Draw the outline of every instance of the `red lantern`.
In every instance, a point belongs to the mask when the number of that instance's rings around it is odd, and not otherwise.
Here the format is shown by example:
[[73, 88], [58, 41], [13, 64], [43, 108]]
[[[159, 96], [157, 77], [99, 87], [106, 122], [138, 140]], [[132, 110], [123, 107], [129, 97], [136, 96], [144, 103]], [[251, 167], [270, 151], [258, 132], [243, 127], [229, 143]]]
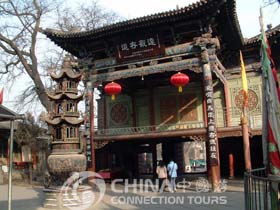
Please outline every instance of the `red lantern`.
[[105, 87], [105, 92], [110, 95], [111, 95], [111, 99], [114, 100], [115, 100], [115, 95], [120, 93], [122, 89], [122, 88], [118, 83], [112, 82], [110, 83], [108, 83]]
[[188, 84], [189, 82], [189, 78], [186, 74], [178, 72], [179, 73], [174, 74], [171, 78], [170, 81], [173, 85], [178, 87], [178, 92], [182, 93], [180, 92], [182, 92], [182, 87]]

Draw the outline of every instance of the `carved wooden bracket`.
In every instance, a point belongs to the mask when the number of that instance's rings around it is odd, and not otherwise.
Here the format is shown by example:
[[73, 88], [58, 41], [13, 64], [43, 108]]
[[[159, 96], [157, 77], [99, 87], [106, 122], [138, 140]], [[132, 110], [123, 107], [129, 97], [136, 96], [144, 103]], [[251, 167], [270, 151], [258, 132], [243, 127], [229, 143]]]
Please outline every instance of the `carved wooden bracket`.
[[213, 38], [212, 39], [212, 34], [210, 33], [205, 33], [207, 34], [202, 34], [202, 36], [198, 37], [196, 37], [193, 39], [194, 43], [194, 45], [199, 47], [201, 48], [206, 47], [204, 48], [209, 47], [207, 48], [215, 47], [216, 49], [220, 49], [220, 43], [217, 37]]
[[96, 149], [100, 149], [107, 145], [110, 141], [106, 140], [108, 141], [94, 141], [94, 148]]
[[194, 136], [192, 136], [188, 137], [192, 140], [197, 141], [206, 141], [206, 136], [204, 135], [198, 135]]

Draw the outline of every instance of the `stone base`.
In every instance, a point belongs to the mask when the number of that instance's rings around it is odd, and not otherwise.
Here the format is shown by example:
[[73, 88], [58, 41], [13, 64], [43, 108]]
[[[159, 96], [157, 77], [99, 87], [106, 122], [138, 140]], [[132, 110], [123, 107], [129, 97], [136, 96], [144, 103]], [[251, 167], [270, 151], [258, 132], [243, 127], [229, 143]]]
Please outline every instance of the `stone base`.
[[50, 154], [47, 159], [48, 169], [50, 173], [51, 174], [59, 177], [64, 176], [68, 178], [72, 172], [81, 172], [86, 170], [86, 156], [83, 154], [70, 154], [64, 153], [66, 154]]
[[44, 208], [55, 209], [68, 209], [72, 207], [78, 208], [85, 209], [90, 206], [91, 200], [91, 196], [93, 192], [91, 187], [86, 185], [81, 185], [83, 186], [79, 186], [76, 190], [69, 187], [66, 190], [61, 187], [51, 188], [45, 189], [43, 190], [45, 194], [45, 199], [43, 204]]

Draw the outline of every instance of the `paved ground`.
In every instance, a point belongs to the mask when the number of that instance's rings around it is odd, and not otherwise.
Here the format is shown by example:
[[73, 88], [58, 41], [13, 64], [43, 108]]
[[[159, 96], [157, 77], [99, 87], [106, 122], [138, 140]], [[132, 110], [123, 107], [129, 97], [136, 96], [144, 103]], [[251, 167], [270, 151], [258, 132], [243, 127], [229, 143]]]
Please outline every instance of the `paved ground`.
[[[146, 188], [138, 187], [137, 189], [133, 188], [128, 188], [128, 190], [122, 185], [115, 185], [115, 191], [111, 184], [106, 184], [106, 191], [101, 201], [88, 209], [91, 210], [95, 209], [100, 210], [138, 210], [142, 209], [149, 210], [177, 210], [181, 209], [198, 210], [240, 210], [244, 209], [244, 201], [243, 184], [242, 180], [228, 180], [226, 191], [221, 193], [197, 192], [197, 188], [193, 185], [185, 189], [178, 189], [176, 193], [165, 192], [161, 193], [153, 192], [151, 188], [146, 192]], [[21, 185], [13, 186], [13, 195], [12, 210], [45, 210], [47, 209], [42, 207], [44, 198], [43, 187], [37, 186]], [[7, 199], [8, 185], [0, 185], [0, 210], [7, 210]], [[72, 210], [82, 210], [82, 208], [75, 208]], [[98, 200], [98, 194], [95, 194], [95, 199]]]

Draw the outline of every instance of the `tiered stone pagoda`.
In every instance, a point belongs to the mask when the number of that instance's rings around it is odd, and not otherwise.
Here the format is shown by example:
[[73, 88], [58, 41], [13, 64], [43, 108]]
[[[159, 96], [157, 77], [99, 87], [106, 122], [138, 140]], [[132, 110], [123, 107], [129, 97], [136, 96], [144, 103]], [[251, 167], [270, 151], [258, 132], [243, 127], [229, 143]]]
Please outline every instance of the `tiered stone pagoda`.
[[79, 118], [79, 112], [77, 108], [79, 101], [83, 99], [83, 95], [78, 95], [77, 85], [81, 79], [81, 73], [76, 70], [69, 56], [66, 56], [63, 62], [61, 71], [57, 74], [51, 72], [51, 77], [57, 84], [54, 92], [48, 94], [50, 100], [53, 101], [52, 111], [47, 117], [46, 121], [51, 128], [53, 139], [51, 143], [51, 153], [47, 160], [48, 168], [51, 176], [57, 177], [54, 179], [63, 181], [69, 176], [71, 172], [78, 172], [86, 170], [86, 158], [82, 149], [81, 139], [79, 137], [79, 128], [84, 119]]

